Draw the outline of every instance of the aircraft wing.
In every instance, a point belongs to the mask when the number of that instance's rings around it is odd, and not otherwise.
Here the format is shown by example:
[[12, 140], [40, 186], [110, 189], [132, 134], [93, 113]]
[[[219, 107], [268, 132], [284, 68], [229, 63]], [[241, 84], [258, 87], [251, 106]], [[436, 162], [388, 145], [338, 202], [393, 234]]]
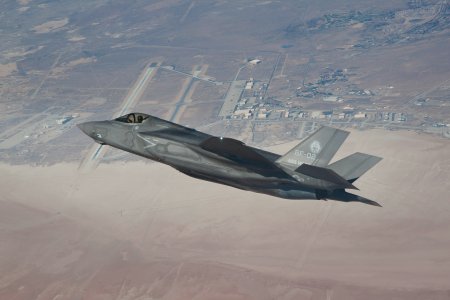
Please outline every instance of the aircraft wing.
[[208, 151], [237, 163], [255, 172], [265, 176], [278, 177], [291, 177], [275, 164], [271, 161], [251, 148], [247, 146], [242, 142], [231, 138], [210, 137], [201, 143], [200, 147], [205, 150]]

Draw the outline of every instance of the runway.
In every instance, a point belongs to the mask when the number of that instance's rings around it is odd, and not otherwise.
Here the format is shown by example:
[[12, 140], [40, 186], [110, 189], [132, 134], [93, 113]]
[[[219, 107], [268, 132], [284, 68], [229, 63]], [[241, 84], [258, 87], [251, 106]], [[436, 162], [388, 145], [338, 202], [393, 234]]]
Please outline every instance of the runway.
[[[129, 91], [124, 99], [120, 109], [112, 118], [116, 118], [130, 112], [135, 107], [157, 70], [159, 66], [159, 62], [157, 63], [152, 62], [146, 65], [146, 66], [138, 78], [133, 86]], [[91, 170], [97, 166], [105, 154], [108, 148], [103, 146], [99, 144], [94, 143], [94, 145], [89, 149], [87, 154], [80, 164], [79, 170], [84, 171]]]

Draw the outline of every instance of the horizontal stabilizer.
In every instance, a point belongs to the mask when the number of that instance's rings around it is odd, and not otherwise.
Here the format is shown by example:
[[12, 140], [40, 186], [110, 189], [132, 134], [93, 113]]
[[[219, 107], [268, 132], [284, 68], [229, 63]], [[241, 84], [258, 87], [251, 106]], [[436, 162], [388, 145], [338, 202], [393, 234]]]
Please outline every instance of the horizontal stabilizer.
[[345, 202], [359, 202], [375, 206], [382, 207], [378, 202], [365, 198], [361, 196], [349, 193], [344, 190], [337, 190], [332, 193], [332, 194], [327, 196], [327, 199]]
[[322, 167], [327, 166], [333, 157], [347, 137], [349, 132], [331, 127], [323, 126], [312, 134], [283, 156], [279, 158], [276, 162], [289, 169], [294, 170], [299, 166], [304, 163], [311, 165], [322, 166]]
[[333, 183], [339, 186], [339, 188], [346, 189], [358, 189], [345, 179], [332, 170], [325, 168], [305, 164], [300, 165], [295, 171], [304, 175], [329, 182]]
[[290, 177], [284, 171], [268, 159], [244, 144], [243, 142], [230, 138], [210, 137], [201, 143], [200, 147], [205, 150], [238, 163], [260, 174], [268, 176], [275, 176]]
[[357, 152], [338, 161], [326, 167], [334, 171], [347, 180], [353, 182], [382, 160], [382, 158], [363, 153]]

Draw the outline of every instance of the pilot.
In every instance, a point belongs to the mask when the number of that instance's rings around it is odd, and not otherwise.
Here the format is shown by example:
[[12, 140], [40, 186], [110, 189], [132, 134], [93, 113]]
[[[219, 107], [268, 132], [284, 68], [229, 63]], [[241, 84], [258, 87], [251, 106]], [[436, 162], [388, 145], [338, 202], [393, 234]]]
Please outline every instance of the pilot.
[[142, 123], [143, 121], [143, 116], [142, 115], [138, 115], [137, 118], [137, 123]]
[[135, 123], [135, 115], [132, 113], [128, 115], [127, 120], [128, 123]]

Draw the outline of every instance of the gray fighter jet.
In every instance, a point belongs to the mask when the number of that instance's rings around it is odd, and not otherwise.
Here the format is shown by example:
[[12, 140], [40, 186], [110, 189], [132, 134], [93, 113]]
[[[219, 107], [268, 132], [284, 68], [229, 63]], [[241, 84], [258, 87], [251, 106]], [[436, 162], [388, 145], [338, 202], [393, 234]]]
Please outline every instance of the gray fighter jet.
[[355, 153], [331, 164], [329, 163], [350, 132], [324, 126], [320, 128], [283, 156], [248, 146], [242, 142], [231, 138], [213, 136], [156, 117], [141, 113], [131, 113], [113, 120], [89, 122], [78, 124], [79, 129], [99, 143], [107, 145], [169, 165], [187, 175], [200, 179], [223, 184], [241, 189], [289, 199], [311, 199], [334, 200], [348, 202], [355, 201], [380, 206], [377, 202], [346, 192], [345, 189], [357, 189], [353, 184], [357, 179], [381, 160], [381, 158], [363, 153]]

